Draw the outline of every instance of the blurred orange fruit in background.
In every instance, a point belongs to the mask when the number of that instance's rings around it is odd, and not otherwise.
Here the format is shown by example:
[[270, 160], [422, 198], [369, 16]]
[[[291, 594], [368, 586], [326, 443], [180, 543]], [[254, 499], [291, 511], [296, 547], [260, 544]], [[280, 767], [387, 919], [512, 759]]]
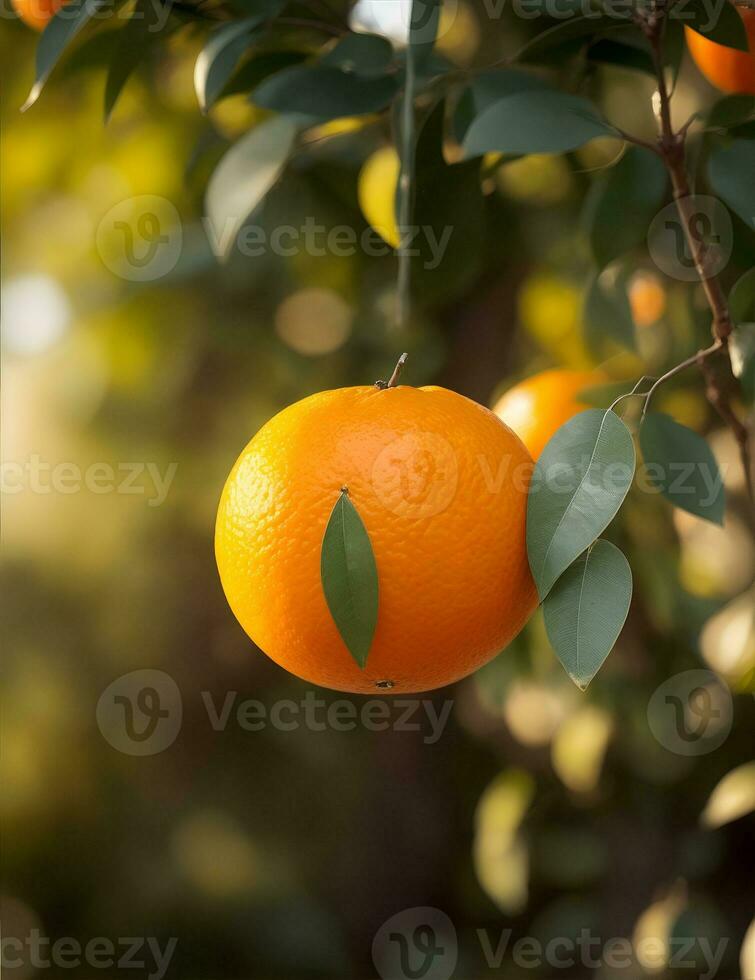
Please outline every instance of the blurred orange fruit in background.
[[493, 408], [495, 412], [523, 441], [533, 458], [537, 460], [546, 444], [557, 429], [575, 415], [591, 406], [578, 400], [578, 394], [584, 389], [605, 383], [606, 379], [600, 372], [553, 369], [533, 375], [506, 391]]
[[[273, 660], [296, 675], [324, 687], [360, 693], [425, 691], [449, 684], [481, 667], [510, 642], [538, 604], [525, 545], [526, 505], [532, 461], [522, 442], [491, 411], [443, 387], [361, 387], [324, 391], [296, 403], [272, 418], [247, 445], [231, 472], [221, 497], [216, 524], [216, 557], [226, 598], [245, 631]], [[321, 548], [330, 515], [344, 485], [369, 535], [377, 566], [379, 595], [377, 627], [364, 670], [351, 657], [329, 612], [321, 581]]]
[[42, 31], [56, 12], [63, 6], [66, 0], [11, 0], [12, 6], [19, 18], [30, 27], [38, 31]]
[[719, 44], [703, 36], [689, 27], [685, 27], [687, 45], [694, 61], [701, 72], [711, 84], [726, 93], [755, 94], [755, 9], [745, 6], [735, 6], [745, 25], [749, 47], [748, 51], [742, 51]]
[[633, 320], [638, 327], [645, 327], [653, 325], [660, 319], [666, 309], [666, 293], [659, 277], [648, 271], [639, 271], [633, 276], [629, 285], [628, 293]]

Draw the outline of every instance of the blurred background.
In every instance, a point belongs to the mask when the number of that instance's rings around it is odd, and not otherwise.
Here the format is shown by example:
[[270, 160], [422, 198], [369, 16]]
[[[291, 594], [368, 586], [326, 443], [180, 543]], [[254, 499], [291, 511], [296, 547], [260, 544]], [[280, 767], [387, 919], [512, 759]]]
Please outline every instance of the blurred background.
[[[432, 741], [424, 708], [414, 719], [420, 731], [244, 730], [232, 712], [224, 731], [213, 729], [207, 698], [219, 711], [230, 691], [266, 704], [303, 699], [309, 690], [254, 649], [225, 604], [212, 557], [214, 512], [227, 472], [247, 440], [274, 412], [315, 390], [386, 378], [402, 349], [410, 352], [406, 382], [442, 384], [489, 405], [513, 382], [547, 367], [584, 368], [600, 362], [612, 378], [634, 380], [690, 353], [707, 332], [705, 306], [695, 287], [664, 277], [641, 250], [633, 257], [630, 293], [640, 355], [591, 348], [583, 332], [582, 299], [590, 263], [580, 220], [592, 179], [621, 149], [599, 140], [577, 153], [490, 166], [479, 191], [449, 190], [449, 206], [474, 216], [461, 247], [419, 283], [411, 326], [398, 335], [393, 325], [396, 264], [393, 254], [213, 256], [201, 220], [207, 176], [224, 149], [261, 115], [242, 94], [222, 99], [205, 118], [198, 112], [191, 73], [207, 29], [183, 26], [129, 83], [106, 127], [102, 118], [104, 46], [83, 46], [57, 71], [37, 106], [19, 114], [32, 80], [36, 35], [8, 15], [2, 21], [3, 530], [6, 649], [2, 729], [3, 937], [71, 937], [83, 946], [94, 937], [152, 937], [162, 950], [175, 937], [167, 977], [310, 980], [374, 978], [373, 939], [387, 918], [420, 905], [445, 911], [457, 933], [459, 978], [703, 976], [725, 980], [754, 977], [753, 883], [755, 552], [735, 447], [711, 414], [694, 370], [662, 390], [658, 406], [709, 437], [728, 480], [729, 505], [723, 529], [672, 510], [657, 496], [633, 490], [614, 532], [635, 571], [635, 600], [619, 645], [585, 695], [574, 687], [550, 650], [539, 614], [511, 647], [476, 676], [429, 696], [437, 712], [454, 702], [441, 736]], [[254, 218], [263, 227], [306, 222], [366, 230], [365, 213], [393, 190], [387, 177], [359, 181], [364, 162], [391, 142], [384, 119], [335, 122], [314, 134]], [[166, 672], [180, 691], [182, 722], [173, 742], [155, 755], [134, 756], [107, 741], [96, 714], [100, 696], [119, 677], [144, 668]], [[110, 209], [141, 195], [158, 196], [183, 227], [180, 254], [171, 270], [152, 281], [125, 280], [107, 260]], [[505, 16], [492, 31], [478, 7], [461, 0], [439, 43], [440, 54], [461, 67], [492, 62], [526, 41], [530, 23]], [[509, 948], [492, 964], [479, 930], [494, 950], [506, 929], [514, 939], [590, 936], [633, 941], [631, 968], [598, 963], [522, 965]], [[650, 136], [650, 78], [604, 65], [582, 80], [617, 124]], [[19, 960], [5, 958], [9, 977], [121, 975], [128, 968], [30, 964], [27, 948]], [[685, 62], [677, 90], [679, 118], [716, 100], [714, 91]], [[731, 275], [753, 262], [740, 226]], [[669, 962], [687, 937], [686, 966]], [[722, 955], [710, 968], [701, 939]], [[313, 42], [292, 30], [292, 46]], [[317, 691], [327, 704], [344, 696]]]

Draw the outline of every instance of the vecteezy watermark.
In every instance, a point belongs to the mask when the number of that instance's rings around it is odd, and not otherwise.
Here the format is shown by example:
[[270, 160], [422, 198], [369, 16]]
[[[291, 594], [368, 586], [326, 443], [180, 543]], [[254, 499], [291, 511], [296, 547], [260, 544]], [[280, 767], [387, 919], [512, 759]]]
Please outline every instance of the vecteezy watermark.
[[[603, 0], [598, 6], [590, 0], [497, 0], [483, 0], [482, 8], [489, 20], [500, 20], [508, 8], [517, 19], [532, 20], [546, 17], [558, 20], [568, 20], [574, 18], [612, 18], [630, 23], [637, 7], [635, 0]], [[679, 0], [668, 8], [668, 16], [681, 21], [698, 21], [703, 30], [708, 31], [717, 24], [726, 0], [703, 0], [697, 7], [692, 0]], [[701, 9], [705, 18], [704, 23], [700, 15]]]
[[458, 945], [455, 927], [449, 917], [439, 909], [430, 907], [416, 907], [399, 912], [384, 923], [375, 935], [372, 946], [372, 959], [376, 970], [382, 980], [450, 980], [455, 970], [458, 957]]
[[33, 927], [25, 937], [4, 935], [0, 941], [0, 965], [7, 970], [23, 969], [25, 974], [29, 970], [86, 968], [112, 971], [119, 970], [138, 970], [149, 980], [162, 980], [168, 968], [178, 942], [176, 937], [169, 937], [163, 947], [156, 937], [120, 937], [116, 939], [100, 936], [91, 938], [84, 943], [73, 937], [62, 937], [54, 939], [42, 935], [39, 929]]
[[[707, 277], [715, 276], [723, 270], [731, 257], [733, 246], [733, 231], [731, 217], [725, 205], [715, 197], [695, 194], [684, 199], [686, 222]], [[687, 282], [698, 281], [699, 274], [676, 203], [671, 203], [658, 212], [650, 225], [647, 238], [649, 253], [660, 270], [670, 277]]]
[[0, 465], [0, 493], [13, 495], [25, 492], [44, 495], [55, 493], [65, 495], [77, 494], [83, 490], [99, 495], [108, 494], [139, 495], [147, 497], [148, 506], [153, 507], [159, 506], [165, 501], [178, 468], [177, 462], [170, 462], [163, 471], [155, 462], [121, 462], [113, 464], [102, 461], [92, 463], [84, 468], [71, 461], [62, 461], [55, 463], [45, 460], [38, 454], [31, 454], [25, 461], [3, 461]]
[[183, 707], [181, 693], [174, 679], [164, 671], [146, 668], [134, 671], [117, 678], [102, 692], [96, 707], [96, 720], [101, 733], [108, 743], [122, 753], [133, 756], [151, 756], [163, 751], [173, 744], [181, 728]]
[[[245, 732], [254, 733], [270, 728], [283, 732], [302, 730], [314, 733], [328, 731], [343, 733], [360, 729], [376, 733], [388, 731], [419, 734], [425, 746], [436, 744], [447, 727], [454, 701], [446, 700], [439, 704], [430, 699], [408, 698], [372, 699], [357, 703], [345, 698], [328, 701], [309, 690], [300, 700], [280, 699], [269, 705], [257, 699], [239, 698], [238, 691], [228, 691], [221, 698], [208, 691], [201, 691], [200, 697], [212, 731], [222, 732], [232, 725]], [[170, 747], [180, 733], [183, 709], [181, 692], [173, 677], [161, 670], [141, 669], [116, 678], [102, 693], [96, 706], [96, 719], [102, 735], [115, 749], [129, 755], [140, 756], [154, 755]]]
[[155, 195], [142, 195], [125, 199], [107, 211], [98, 224], [96, 235], [96, 248], [103, 262], [110, 271], [124, 280], [136, 282], [150, 282], [168, 275], [175, 267], [181, 255], [183, 240], [183, 230], [179, 212], [168, 199]]
[[[207, 216], [203, 218], [204, 229], [212, 251], [218, 257], [225, 256], [234, 250], [249, 258], [260, 257], [267, 254], [288, 258], [302, 254], [314, 257], [350, 257], [360, 253], [370, 257], [379, 257], [391, 254], [395, 249], [380, 235], [381, 231], [392, 238], [393, 229], [376, 229], [369, 227], [360, 230], [345, 224], [328, 227], [318, 223], [314, 217], [308, 216], [299, 227], [285, 223], [269, 230], [261, 225], [245, 224], [237, 232], [238, 222], [234, 217], [227, 217], [222, 228], [217, 228]], [[436, 269], [443, 259], [453, 234], [453, 225], [437, 229], [430, 225], [409, 225], [401, 229], [402, 248], [409, 257], [422, 259], [422, 267], [429, 272]]]
[[[630, 978], [640, 973], [639, 963], [661, 958], [669, 970], [697, 970], [698, 980], [710, 980], [718, 974], [729, 943], [728, 938], [719, 938], [715, 946], [708, 937], [673, 935], [667, 938], [647, 937], [633, 942], [625, 937], [602, 938], [587, 928], [583, 928], [577, 935], [555, 936], [545, 940], [531, 936], [514, 937], [513, 929], [503, 929], [496, 936], [486, 929], [476, 929], [476, 935], [484, 963], [497, 976], [507, 963], [521, 970], [571, 970], [575, 969], [627, 971]], [[404, 910], [392, 916], [378, 930], [371, 945], [373, 962], [381, 980], [451, 980], [458, 960], [458, 944], [456, 930], [452, 921], [443, 911], [429, 906]]]
[[657, 741], [672, 753], [685, 756], [698, 756], [714, 751], [726, 740], [732, 726], [733, 714], [732, 695], [714, 672], [703, 669], [695, 669], [676, 674], [659, 686], [650, 698], [647, 710], [648, 724]]

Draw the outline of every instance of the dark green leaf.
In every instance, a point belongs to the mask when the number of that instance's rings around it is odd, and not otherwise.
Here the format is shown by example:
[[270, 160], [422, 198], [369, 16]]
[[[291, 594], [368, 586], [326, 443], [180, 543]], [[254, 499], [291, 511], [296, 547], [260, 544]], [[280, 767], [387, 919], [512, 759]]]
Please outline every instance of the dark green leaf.
[[726, 2], [718, 4], [714, 12], [706, 0], [688, 0], [685, 4], [679, 5], [678, 12], [672, 12], [672, 17], [678, 17], [684, 25], [691, 28], [703, 36], [719, 44], [744, 51], [748, 51], [748, 39], [743, 20], [732, 3]]
[[587, 53], [590, 60], [619, 67], [637, 70], [655, 76], [655, 68], [651, 53], [643, 46], [609, 38], [605, 38], [597, 41], [589, 47]]
[[615, 259], [645, 241], [651, 221], [664, 199], [667, 183], [666, 171], [662, 161], [650, 151], [635, 146], [628, 148], [617, 164], [595, 180], [586, 207], [586, 214], [591, 250], [598, 269], [602, 270]]
[[554, 91], [524, 91], [506, 97], [492, 104], [474, 119], [465, 136], [463, 144], [466, 155], [470, 157], [490, 152], [519, 153], [562, 153], [574, 149], [595, 138], [616, 133], [599, 115], [595, 106], [585, 98]]
[[118, 33], [118, 43], [109, 61], [104, 104], [105, 123], [109, 120], [116, 103], [130, 76], [147, 54], [159, 35], [161, 23], [159, 6], [151, 0], [138, 0], [127, 23]]
[[42, 34], [37, 45], [35, 80], [28, 97], [20, 111], [25, 111], [36, 102], [48, 78], [67, 46], [86, 25], [97, 11], [108, 0], [69, 0], [49, 21]]
[[361, 668], [365, 667], [377, 624], [379, 591], [377, 569], [368, 533], [357, 511], [349, 498], [347, 491], [342, 491], [331, 513], [323, 540], [321, 554], [321, 577], [323, 589], [331, 615], [350, 653]]
[[350, 33], [336, 43], [320, 60], [320, 65], [339, 69], [344, 72], [366, 77], [373, 77], [385, 74], [393, 59], [393, 47], [386, 38], [375, 34], [359, 33]]
[[643, 420], [640, 429], [640, 444], [649, 479], [671, 503], [682, 509], [720, 525], [723, 521], [725, 505], [723, 482], [715, 458], [706, 441], [698, 434], [661, 413], [648, 413]]
[[306, 52], [291, 50], [281, 50], [258, 53], [244, 61], [222, 91], [221, 98], [234, 94], [250, 92], [264, 79], [286, 68], [299, 64], [308, 58]]
[[581, 690], [585, 690], [611, 651], [627, 617], [632, 594], [632, 574], [628, 563], [621, 551], [608, 541], [598, 540], [558, 579], [543, 603], [544, 620], [549, 639], [557, 655], [570, 677]]
[[755, 96], [738, 94], [727, 96], [716, 102], [711, 109], [706, 120], [706, 128], [711, 129], [728, 129], [751, 120], [755, 114]]
[[477, 76], [469, 87], [465, 89], [457, 105], [454, 115], [454, 133], [458, 142], [462, 142], [473, 120], [490, 106], [504, 97], [528, 90], [552, 90], [542, 78], [529, 72], [511, 69], [498, 69], [484, 72]]
[[749, 229], [753, 230], [755, 215], [755, 193], [753, 189], [753, 174], [755, 174], [755, 142], [747, 140], [736, 140], [728, 145], [716, 147], [711, 154], [709, 161], [709, 176], [712, 187], [723, 200], [745, 223]]
[[586, 339], [591, 350], [599, 354], [604, 339], [610, 338], [629, 350], [635, 351], [636, 345], [635, 327], [624, 278], [618, 275], [612, 277], [610, 273], [595, 276], [589, 283], [585, 296], [583, 315]]
[[516, 61], [538, 62], [551, 48], [559, 46], [568, 41], [592, 38], [604, 32], [611, 32], [623, 28], [626, 24], [626, 19], [620, 19], [605, 15], [588, 15], [580, 17], [570, 17], [538, 34], [520, 49], [515, 59]]
[[749, 403], [755, 402], [755, 322], [739, 324], [733, 331], [729, 339], [729, 348], [733, 372], [739, 380], [743, 395]]
[[734, 322], [739, 323], [745, 322], [750, 323], [755, 322], [755, 266], [743, 274], [731, 289], [728, 300], [730, 313]]
[[376, 112], [386, 107], [396, 93], [397, 83], [394, 77], [366, 78], [334, 68], [312, 65], [303, 65], [285, 69], [264, 80], [255, 90], [252, 97], [254, 103], [264, 108], [300, 117], [302, 123], [312, 124], [338, 118]]
[[536, 465], [528, 498], [527, 525], [527, 545], [530, 567], [542, 600], [563, 572], [602, 532], [616, 514], [630, 486], [634, 472], [635, 456], [631, 434], [620, 418], [612, 411], [590, 409], [575, 416], [559, 429], [547, 444]]
[[252, 31], [262, 22], [262, 15], [224, 25], [213, 32], [197, 58], [194, 70], [194, 86], [201, 110], [205, 112], [212, 106], [226, 86], [251, 39]]
[[209, 229], [215, 239], [217, 252], [224, 258], [234, 245], [237, 234], [249, 215], [262, 200], [279, 177], [291, 151], [297, 130], [295, 122], [288, 117], [278, 116], [264, 121], [243, 136], [223, 156], [213, 173], [208, 184], [205, 203]]

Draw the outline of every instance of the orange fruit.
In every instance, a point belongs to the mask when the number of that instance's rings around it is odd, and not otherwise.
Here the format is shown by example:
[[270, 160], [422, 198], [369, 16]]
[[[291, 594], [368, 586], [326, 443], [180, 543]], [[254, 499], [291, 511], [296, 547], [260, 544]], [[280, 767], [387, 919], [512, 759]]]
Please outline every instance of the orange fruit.
[[658, 321], [664, 313], [666, 305], [666, 294], [660, 279], [651, 272], [640, 271], [635, 274], [630, 283], [628, 292], [633, 320], [638, 327], [649, 327]]
[[495, 406], [494, 411], [505, 423], [513, 429], [524, 443], [533, 458], [537, 460], [546, 444], [558, 428], [575, 415], [591, 406], [579, 401], [577, 397], [581, 390], [606, 382], [605, 378], [599, 372], [555, 369], [542, 372], [526, 379], [505, 392]]
[[685, 27], [687, 45], [694, 61], [701, 72], [713, 86], [727, 93], [755, 94], [755, 9], [744, 6], [736, 6], [738, 11], [744, 22], [748, 40], [749, 51], [745, 52], [716, 43], [701, 35], [689, 27]]
[[[233, 612], [251, 639], [280, 666], [312, 683], [339, 690], [369, 694], [421, 692], [449, 684], [480, 668], [511, 641], [538, 604], [528, 565], [525, 538], [526, 502], [533, 462], [519, 438], [489, 410], [456, 393], [437, 387], [400, 386], [385, 389], [363, 386], [326, 391], [301, 400], [273, 417], [245, 447], [229, 476], [218, 509], [215, 543], [217, 562], [224, 591]], [[364, 670], [353, 660], [329, 612], [321, 580], [321, 546], [330, 515], [344, 485], [368, 533], [376, 562], [379, 586], [377, 626]]]
[[11, 0], [12, 6], [19, 18], [30, 27], [38, 31], [42, 31], [53, 16], [66, 0]]

